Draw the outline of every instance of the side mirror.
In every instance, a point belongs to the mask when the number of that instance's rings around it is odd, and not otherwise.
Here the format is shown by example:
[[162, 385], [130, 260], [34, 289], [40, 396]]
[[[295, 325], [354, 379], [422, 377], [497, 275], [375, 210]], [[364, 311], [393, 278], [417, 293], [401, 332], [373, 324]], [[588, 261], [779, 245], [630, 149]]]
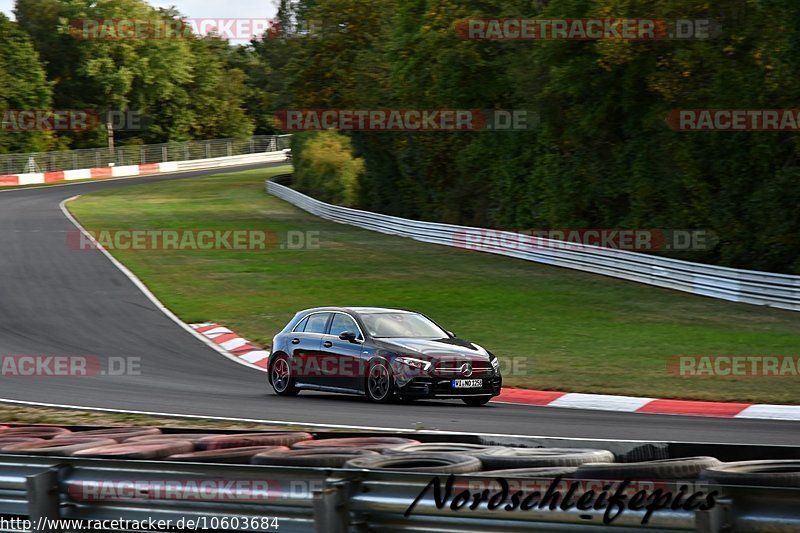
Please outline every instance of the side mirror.
[[355, 332], [349, 331], [345, 331], [341, 333], [340, 332], [339, 339], [353, 343], [356, 341], [357, 335]]
[[451, 331], [446, 331], [446, 332], [451, 338], [455, 338], [456, 337], [455, 333], [454, 333]]

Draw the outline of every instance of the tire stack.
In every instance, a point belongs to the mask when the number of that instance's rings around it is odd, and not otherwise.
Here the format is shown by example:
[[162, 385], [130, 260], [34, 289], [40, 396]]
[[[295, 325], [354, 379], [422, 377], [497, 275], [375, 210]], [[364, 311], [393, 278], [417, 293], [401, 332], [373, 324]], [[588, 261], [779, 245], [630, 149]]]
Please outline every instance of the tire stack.
[[557, 477], [579, 480], [626, 480], [681, 482], [688, 481], [730, 486], [758, 486], [800, 488], [800, 460], [767, 460], [724, 463], [712, 457], [698, 457], [619, 463], [610, 451], [599, 449], [564, 448], [522, 448], [452, 442], [422, 443], [416, 440], [389, 436], [316, 439], [308, 432], [292, 431], [248, 433], [165, 433], [155, 427], [126, 427], [79, 431], [48, 425], [14, 426], [0, 424], [0, 453], [5, 454], [191, 462], [230, 464], [249, 464], [279, 467], [313, 467], [458, 474], [472, 474], [486, 478], [551, 479]]

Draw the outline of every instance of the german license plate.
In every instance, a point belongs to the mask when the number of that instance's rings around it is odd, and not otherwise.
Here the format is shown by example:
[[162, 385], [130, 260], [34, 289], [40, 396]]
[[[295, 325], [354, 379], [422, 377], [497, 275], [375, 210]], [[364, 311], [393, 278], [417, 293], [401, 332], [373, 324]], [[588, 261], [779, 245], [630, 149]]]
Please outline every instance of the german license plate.
[[452, 388], [482, 388], [482, 379], [452, 379]]

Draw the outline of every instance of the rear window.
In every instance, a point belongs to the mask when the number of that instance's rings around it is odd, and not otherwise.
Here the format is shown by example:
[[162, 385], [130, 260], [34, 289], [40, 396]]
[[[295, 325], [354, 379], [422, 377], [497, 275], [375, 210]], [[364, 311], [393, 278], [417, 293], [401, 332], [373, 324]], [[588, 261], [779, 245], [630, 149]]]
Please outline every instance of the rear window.
[[304, 331], [306, 333], [316, 333], [323, 334], [326, 332], [326, 328], [330, 313], [318, 313], [310, 315], [306, 320], [307, 320]]
[[297, 324], [293, 330], [293, 332], [304, 332], [306, 325], [308, 321], [308, 317], [306, 317], [299, 323]]

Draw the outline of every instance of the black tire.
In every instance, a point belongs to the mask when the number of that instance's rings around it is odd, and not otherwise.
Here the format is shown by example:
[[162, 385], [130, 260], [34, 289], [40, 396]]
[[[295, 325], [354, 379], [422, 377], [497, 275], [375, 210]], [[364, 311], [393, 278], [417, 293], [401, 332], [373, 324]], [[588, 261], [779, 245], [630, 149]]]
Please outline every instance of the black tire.
[[470, 456], [445, 453], [409, 453], [403, 454], [366, 456], [353, 459], [344, 464], [345, 469], [366, 469], [371, 470], [440, 473], [450, 473], [455, 474], [479, 472], [482, 467], [480, 459]]
[[227, 449], [234, 448], [258, 446], [290, 446], [296, 443], [313, 439], [312, 434], [305, 432], [263, 432], [261, 433], [249, 433], [222, 435], [218, 435], [201, 438], [194, 443], [197, 451]]
[[8, 454], [40, 455], [55, 456], [71, 456], [80, 451], [95, 448], [99, 446], [105, 446], [117, 444], [117, 441], [109, 438], [97, 438], [65, 437], [57, 440], [53, 439], [30, 443], [20, 443], [3, 447], [2, 452]]
[[283, 396], [296, 396], [300, 390], [296, 387], [294, 378], [292, 377], [291, 364], [287, 356], [282, 354], [276, 356], [270, 365], [270, 381], [276, 395]]
[[434, 442], [432, 443], [426, 443], [406, 444], [391, 448], [385, 449], [382, 453], [391, 455], [403, 453], [450, 453], [480, 457], [493, 452], [497, 453], [508, 448], [498, 446], [474, 444], [454, 442]]
[[122, 442], [128, 439], [143, 436], [159, 437], [163, 435], [160, 429], [152, 427], [120, 427], [116, 428], [83, 431], [79, 431], [72, 433], [64, 433], [56, 435], [52, 440], [59, 440], [65, 438], [77, 437], [86, 438], [109, 438], [118, 442]]
[[659, 480], [695, 480], [700, 472], [708, 468], [722, 465], [720, 461], [712, 457], [691, 457], [683, 458], [647, 461], [648, 462], [597, 464], [586, 464], [579, 467], [575, 477], [582, 479], [605, 479], [620, 480], [624, 479]]
[[482, 406], [486, 404], [493, 398], [491, 395], [481, 396], [465, 397], [461, 399], [465, 404], [469, 406], [474, 407]]
[[613, 463], [615, 459], [614, 454], [607, 450], [570, 448], [506, 448], [480, 455], [486, 470], [499, 470], [527, 468], [567, 466], [579, 466], [586, 463]]
[[800, 488], [800, 460], [757, 460], [755, 461], [748, 461], [725, 463], [708, 468], [699, 474], [699, 479], [720, 485], [745, 486], [784, 487]]
[[72, 456], [77, 457], [91, 457], [120, 459], [143, 460], [150, 460], [161, 459], [172, 455], [189, 453], [195, 450], [193, 444], [189, 441], [173, 440], [175, 441], [163, 442], [156, 441], [150, 442], [124, 443], [119, 444], [115, 442], [111, 445], [101, 446], [80, 450], [73, 453]]
[[579, 467], [565, 466], [563, 467], [544, 467], [498, 470], [481, 472], [480, 476], [510, 478], [518, 477], [527, 478], [553, 478], [559, 476], [570, 478], [574, 476]]
[[309, 440], [298, 442], [291, 445], [291, 449], [312, 449], [337, 447], [335, 448], [352, 448], [375, 451], [381, 451], [386, 449], [409, 444], [419, 444], [418, 440], [396, 437], [345, 437], [340, 438]]
[[297, 450], [270, 451], [252, 456], [251, 464], [277, 466], [319, 467], [340, 468], [348, 461], [358, 457], [378, 455], [378, 452], [354, 448], [334, 448], [301, 449]]
[[376, 359], [370, 363], [365, 378], [365, 393], [368, 400], [375, 403], [390, 403], [395, 397], [395, 386], [391, 368], [384, 359]]
[[284, 446], [251, 446], [253, 447], [230, 448], [203, 451], [172, 455], [166, 458], [165, 461], [188, 462], [213, 463], [236, 464], [249, 464], [254, 456], [258, 454], [279, 449], [288, 451], [288, 448]]

